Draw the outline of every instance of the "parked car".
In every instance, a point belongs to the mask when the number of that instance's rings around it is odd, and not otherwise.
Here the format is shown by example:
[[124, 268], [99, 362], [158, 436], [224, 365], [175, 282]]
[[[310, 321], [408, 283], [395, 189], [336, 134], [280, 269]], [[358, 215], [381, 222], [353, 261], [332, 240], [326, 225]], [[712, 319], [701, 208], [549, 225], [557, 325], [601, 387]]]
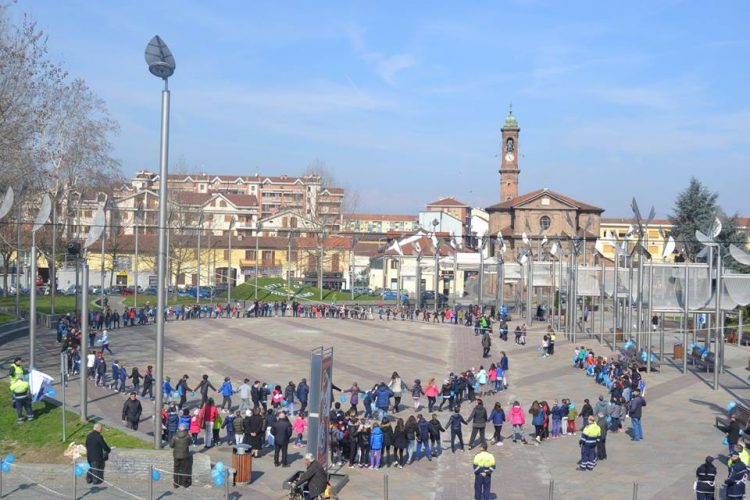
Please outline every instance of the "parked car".
[[81, 288], [80, 286], [76, 287], [75, 285], [72, 285], [62, 291], [62, 295], [68, 296], [72, 296], [77, 294], [81, 292]]
[[[424, 303], [424, 301], [429, 301], [434, 302], [435, 298], [435, 292], [432, 290], [426, 290], [421, 292], [421, 299]], [[445, 305], [447, 303], [448, 299], [447, 295], [439, 293], [438, 296], [438, 305], [441, 306]]]
[[[205, 287], [200, 287], [200, 298], [209, 298], [211, 294], [211, 290]], [[198, 292], [197, 288], [190, 288], [185, 290], [185, 296], [196, 298]]]
[[126, 287], [128, 288], [124, 288], [120, 289], [120, 295], [125, 296], [132, 296], [136, 293], [135, 292], [134, 288], [130, 287]]
[[383, 300], [402, 300], [400, 301], [408, 300], [409, 298], [408, 292], [402, 290], [399, 296], [395, 290], [385, 290], [382, 295]]
[[155, 287], [149, 287], [145, 289], [144, 288], [143, 293], [145, 295], [156, 295], [157, 293], [157, 288]]

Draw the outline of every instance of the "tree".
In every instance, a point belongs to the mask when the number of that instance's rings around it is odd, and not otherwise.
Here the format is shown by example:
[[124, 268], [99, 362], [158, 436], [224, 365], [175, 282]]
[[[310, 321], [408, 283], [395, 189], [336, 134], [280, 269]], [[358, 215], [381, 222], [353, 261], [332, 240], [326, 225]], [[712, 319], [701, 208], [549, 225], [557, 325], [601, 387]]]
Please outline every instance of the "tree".
[[688, 187], [678, 194], [672, 214], [669, 218], [673, 225], [671, 233], [679, 245], [683, 243], [688, 260], [695, 260], [696, 256], [705, 247], [695, 238], [695, 231], [699, 230], [707, 234], [717, 218], [722, 222], [722, 230], [717, 239], [722, 247], [722, 255], [727, 255], [729, 244], [744, 245], [746, 240], [740, 228], [736, 215], [728, 216], [724, 213], [718, 204], [718, 194], [712, 192], [697, 179], [692, 177]]

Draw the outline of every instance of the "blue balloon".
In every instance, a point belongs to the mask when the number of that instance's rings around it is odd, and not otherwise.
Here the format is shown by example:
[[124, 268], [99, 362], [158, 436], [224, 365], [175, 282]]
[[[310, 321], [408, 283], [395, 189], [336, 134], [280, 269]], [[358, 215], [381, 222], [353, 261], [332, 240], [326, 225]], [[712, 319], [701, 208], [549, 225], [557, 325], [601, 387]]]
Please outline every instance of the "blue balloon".
[[91, 467], [89, 463], [88, 462], [84, 462], [80, 464], [83, 467], [84, 471], [88, 471]]
[[76, 464], [74, 468], [74, 472], [76, 477], [80, 477], [84, 475], [85, 471], [84, 470], [81, 466], [80, 464]]
[[728, 404], [726, 408], [727, 412], [731, 412], [737, 405], [738, 404], [734, 401], [733, 401], [729, 403]]
[[16, 459], [15, 455], [11, 454], [9, 454], [4, 457], [3, 461], [9, 464], [15, 463]]
[[211, 476], [214, 478], [218, 477], [222, 472], [214, 468], [211, 473]]
[[2, 465], [2, 472], [5, 473], [9, 473], [10, 471], [10, 465], [7, 463], [3, 462]]
[[214, 484], [218, 487], [220, 487], [224, 485], [225, 479], [223, 475], [219, 475], [221, 476], [217, 476], [214, 480]]
[[339, 400], [341, 403], [345, 403], [347, 400], [347, 399], [346, 395], [342, 394], [341, 396], [340, 394]]
[[50, 397], [54, 397], [56, 396], [56, 392], [55, 389], [51, 388], [50, 389], [46, 391], [45, 396]]
[[722, 442], [722, 444], [726, 446], [727, 445], [729, 444], [727, 436], [726, 438], [725, 436]]
[[286, 407], [287, 406], [289, 405], [288, 401], [284, 400], [282, 402], [282, 406]]
[[215, 469], [221, 472], [222, 471], [225, 469], [225, 464], [224, 466], [223, 462], [220, 461], [215, 464]]
[[156, 470], [153, 470], [152, 473], [151, 477], [153, 481], [159, 481], [161, 477], [161, 475], [160, 471]]
[[179, 392], [176, 391], [172, 393], [172, 398], [174, 399], [178, 399], [180, 397]]
[[191, 397], [194, 397], [195, 396], [195, 392], [193, 391], [191, 391], [190, 394]]

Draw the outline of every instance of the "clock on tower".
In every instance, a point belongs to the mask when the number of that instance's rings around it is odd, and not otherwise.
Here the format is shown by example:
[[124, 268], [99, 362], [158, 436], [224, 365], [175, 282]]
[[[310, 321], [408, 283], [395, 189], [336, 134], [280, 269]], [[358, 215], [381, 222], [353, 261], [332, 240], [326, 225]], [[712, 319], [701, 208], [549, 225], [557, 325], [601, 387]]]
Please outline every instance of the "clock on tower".
[[520, 171], [518, 164], [518, 137], [520, 129], [516, 120], [512, 113], [512, 106], [501, 129], [502, 135], [502, 153], [500, 171], [500, 192], [501, 202], [509, 200], [518, 196], [518, 178]]

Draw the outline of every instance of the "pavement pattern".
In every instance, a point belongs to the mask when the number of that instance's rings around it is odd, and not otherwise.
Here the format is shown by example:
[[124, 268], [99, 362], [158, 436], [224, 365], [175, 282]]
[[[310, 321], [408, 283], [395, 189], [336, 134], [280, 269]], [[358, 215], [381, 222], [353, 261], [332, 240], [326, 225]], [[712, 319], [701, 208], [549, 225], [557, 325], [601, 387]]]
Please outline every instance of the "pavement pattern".
[[[334, 346], [334, 383], [343, 389], [356, 380], [362, 388], [388, 379], [395, 369], [407, 384], [419, 377], [423, 383], [434, 376], [439, 384], [449, 372], [489, 366], [503, 349], [510, 357], [509, 390], [484, 398], [488, 410], [499, 400], [507, 411], [515, 399], [527, 410], [533, 400], [572, 399], [580, 410], [585, 397], [594, 402], [604, 389], [571, 364], [573, 345], [559, 334], [554, 357], [542, 358], [537, 348], [547, 324], [533, 323], [526, 347], [499, 340], [495, 335], [490, 359], [482, 359], [480, 342], [470, 327], [416, 322], [289, 318], [207, 319], [168, 322], [166, 331], [165, 372], [175, 381], [185, 372], [194, 386], [205, 372], [217, 388], [226, 375], [238, 386], [245, 377], [281, 385], [309, 376], [309, 351], [319, 346]], [[747, 382], [747, 348], [727, 346], [727, 368], [720, 391], [711, 390], [709, 375], [691, 370], [682, 375], [679, 360], [675, 364], [668, 355], [661, 365], [661, 371], [645, 375], [647, 388], [643, 422], [645, 441], [632, 442], [627, 434], [608, 434], [608, 460], [600, 462], [592, 473], [575, 471], [579, 455], [578, 438], [570, 436], [536, 445], [513, 444], [508, 438], [503, 446], [490, 446], [498, 464], [492, 480], [492, 493], [499, 499], [597, 498], [630, 499], [636, 482], [639, 498], [691, 498], [694, 471], [708, 453], [723, 458], [726, 454], [721, 433], [712, 427], [716, 415], [723, 413], [728, 401], [750, 402], [750, 388]], [[351, 479], [339, 496], [343, 499], [383, 499], [386, 474], [389, 499], [473, 499], [472, 451], [449, 453], [449, 432], [443, 436], [444, 454], [430, 462], [423, 459], [402, 469], [341, 469]], [[233, 498], [273, 499], [286, 498], [281, 482], [293, 471], [302, 468], [303, 449], [290, 447], [291, 469], [273, 468], [272, 457], [266, 455], [253, 462], [253, 483], [248, 486], [229, 489]], [[110, 330], [112, 354], [107, 360], [118, 359], [129, 367], [154, 364], [154, 326]], [[73, 487], [40, 479], [36, 482], [13, 474], [4, 476], [4, 492], [15, 490], [9, 498], [58, 498], [44, 487], [69, 494]], [[123, 396], [89, 384], [90, 414], [119, 427]], [[144, 483], [111, 478], [113, 486], [89, 493], [79, 484], [79, 496], [107, 498], [147, 498]], [[42, 370], [56, 377], [59, 372], [59, 349], [52, 332], [41, 332], [37, 355]], [[190, 492], [157, 490], [159, 497], [223, 498], [223, 491], [203, 485]], [[17, 339], [1, 347], [0, 366], [7, 367], [17, 354], [27, 357], [28, 339]], [[138, 433], [151, 440], [153, 406], [144, 400], [144, 417]], [[611, 350], [594, 338], [577, 339], [576, 344], [592, 347], [597, 354], [612, 356]], [[76, 376], [66, 391], [70, 409], [77, 411], [79, 382]], [[208, 451], [212, 459], [231, 463], [231, 447], [219, 446]], [[409, 395], [405, 395], [399, 417], [405, 418], [414, 413]], [[466, 417], [473, 405], [465, 402], [461, 411]], [[534, 432], [527, 415], [526, 434]], [[438, 413], [441, 421], [446, 422], [449, 412]], [[719, 466], [719, 479], [725, 479], [725, 468]], [[507, 438], [511, 432], [508, 424], [502, 434]], [[467, 440], [471, 428], [463, 430]]]

